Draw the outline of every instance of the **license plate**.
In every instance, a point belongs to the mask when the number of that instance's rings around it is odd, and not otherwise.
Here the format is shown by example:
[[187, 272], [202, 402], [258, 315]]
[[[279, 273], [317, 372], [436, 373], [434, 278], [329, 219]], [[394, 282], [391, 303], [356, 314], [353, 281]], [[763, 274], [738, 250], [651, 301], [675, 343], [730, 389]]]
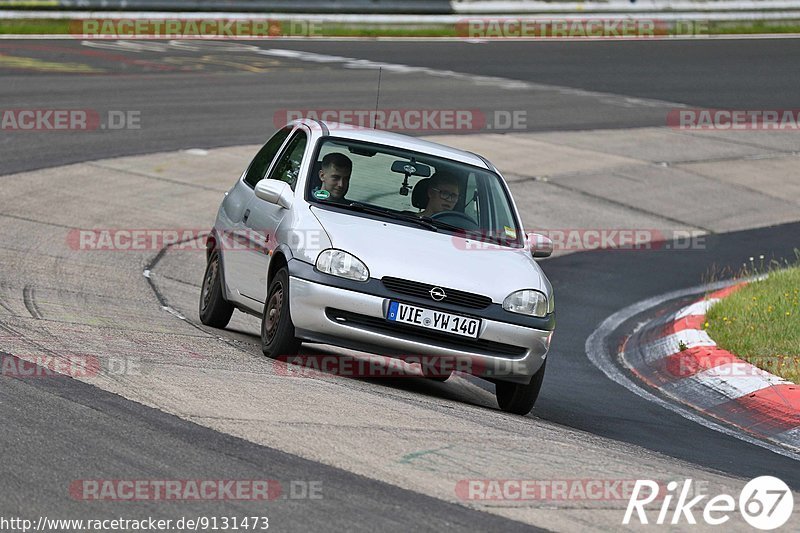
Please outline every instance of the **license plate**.
[[402, 323], [409, 324], [425, 328], [473, 338], [477, 338], [480, 326], [480, 320], [453, 314], [418, 307], [398, 302], [392, 301], [389, 306], [387, 320]]

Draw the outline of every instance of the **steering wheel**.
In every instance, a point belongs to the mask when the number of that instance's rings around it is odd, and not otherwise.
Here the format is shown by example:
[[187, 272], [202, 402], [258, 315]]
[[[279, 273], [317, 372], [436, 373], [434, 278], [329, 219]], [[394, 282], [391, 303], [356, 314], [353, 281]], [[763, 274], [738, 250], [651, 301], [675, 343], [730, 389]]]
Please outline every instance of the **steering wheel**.
[[462, 212], [458, 211], [443, 211], [432, 215], [431, 214], [431, 219], [437, 220], [460, 227], [466, 230], [479, 230], [479, 224], [469, 216]]

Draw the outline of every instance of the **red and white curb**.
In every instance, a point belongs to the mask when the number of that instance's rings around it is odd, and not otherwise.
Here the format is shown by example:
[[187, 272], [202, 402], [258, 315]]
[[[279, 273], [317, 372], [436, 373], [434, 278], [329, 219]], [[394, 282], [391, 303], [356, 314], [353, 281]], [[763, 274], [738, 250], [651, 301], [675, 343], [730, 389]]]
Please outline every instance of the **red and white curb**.
[[702, 328], [709, 308], [723, 298], [741, 287], [742, 283], [712, 293], [673, 313], [646, 323], [622, 344], [618, 353], [619, 361], [640, 380], [669, 398], [695, 409], [703, 415], [736, 427], [759, 439], [764, 439], [800, 451], [800, 386], [756, 367], [717, 346]]

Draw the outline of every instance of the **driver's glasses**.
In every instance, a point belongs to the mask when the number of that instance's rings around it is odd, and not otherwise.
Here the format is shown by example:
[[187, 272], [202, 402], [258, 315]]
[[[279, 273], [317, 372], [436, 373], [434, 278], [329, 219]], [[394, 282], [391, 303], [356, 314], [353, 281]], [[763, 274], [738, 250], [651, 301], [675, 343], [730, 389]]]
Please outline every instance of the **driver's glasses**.
[[432, 188], [432, 190], [437, 191], [441, 200], [446, 201], [455, 202], [458, 198], [458, 193], [443, 191], [437, 188]]

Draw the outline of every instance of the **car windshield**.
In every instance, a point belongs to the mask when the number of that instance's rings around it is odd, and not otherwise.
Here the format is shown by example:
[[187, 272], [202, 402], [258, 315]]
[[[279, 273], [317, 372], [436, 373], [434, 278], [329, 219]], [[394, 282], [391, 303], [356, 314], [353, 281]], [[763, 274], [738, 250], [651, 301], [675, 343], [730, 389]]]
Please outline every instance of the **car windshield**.
[[355, 215], [383, 218], [388, 222], [415, 226], [424, 231], [440, 231], [448, 233], [463, 234], [467, 237], [514, 247], [521, 246], [521, 233], [508, 196], [498, 175], [490, 171], [451, 160], [381, 145], [340, 139], [326, 139], [320, 145], [308, 184], [306, 197], [309, 202], [351, 212]]

